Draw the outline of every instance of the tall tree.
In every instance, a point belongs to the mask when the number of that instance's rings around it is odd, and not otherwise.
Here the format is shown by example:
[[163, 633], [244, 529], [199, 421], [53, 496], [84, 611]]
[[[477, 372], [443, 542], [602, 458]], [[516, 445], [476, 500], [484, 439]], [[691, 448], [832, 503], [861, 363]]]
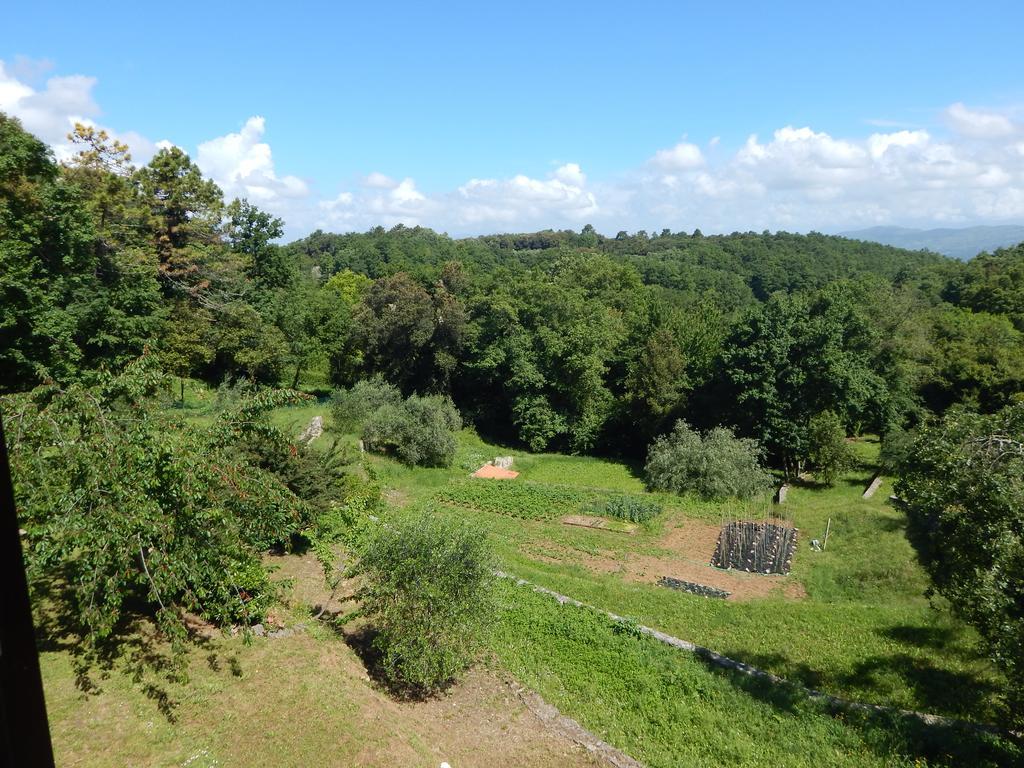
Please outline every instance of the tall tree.
[[221, 246], [220, 223], [223, 207], [222, 192], [212, 180], [203, 179], [201, 171], [179, 147], [162, 148], [146, 166], [136, 172], [136, 179], [150, 214], [150, 227], [161, 276], [165, 282], [165, 289], [170, 292], [186, 287], [194, 290], [206, 286], [209, 277], [200, 274], [200, 268], [209, 258], [209, 252]]
[[1010, 708], [1011, 724], [1019, 728], [1024, 721], [1024, 574], [1024, 403], [1018, 403], [990, 416], [980, 415], [954, 408], [941, 422], [931, 422], [921, 429], [900, 465], [896, 491], [905, 504], [909, 521], [908, 534], [936, 590], [949, 601], [954, 610], [981, 633], [995, 662], [1007, 675], [1006, 697]]

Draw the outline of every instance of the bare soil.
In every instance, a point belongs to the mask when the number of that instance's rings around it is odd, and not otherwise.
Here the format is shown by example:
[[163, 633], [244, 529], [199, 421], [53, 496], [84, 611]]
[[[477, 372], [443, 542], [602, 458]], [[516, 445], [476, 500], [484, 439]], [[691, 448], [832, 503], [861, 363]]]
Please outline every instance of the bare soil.
[[606, 551], [590, 554], [555, 545], [547, 548], [545, 553], [534, 556], [548, 562], [574, 562], [594, 572], [616, 574], [629, 581], [654, 584], [664, 576], [714, 587], [730, 592], [729, 601], [741, 601], [779, 595], [792, 599], [800, 599], [807, 596], [803, 584], [790, 576], [755, 574], [732, 570], [723, 570], [712, 567], [710, 561], [718, 539], [720, 527], [693, 520], [685, 520], [668, 530], [655, 545], [663, 554], [656, 555], [617, 551]]

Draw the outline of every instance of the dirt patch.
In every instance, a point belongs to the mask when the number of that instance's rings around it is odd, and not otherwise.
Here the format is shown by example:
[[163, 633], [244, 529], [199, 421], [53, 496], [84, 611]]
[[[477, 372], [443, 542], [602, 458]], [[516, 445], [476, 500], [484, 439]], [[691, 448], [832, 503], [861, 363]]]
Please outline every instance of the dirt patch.
[[[287, 582], [290, 586], [286, 593], [285, 602], [288, 607], [293, 608], [307, 606], [315, 613], [321, 612], [337, 615], [355, 607], [349, 598], [352, 591], [351, 586], [343, 584], [333, 596], [326, 586], [322, 564], [310, 553], [302, 555], [267, 555], [264, 559], [265, 563], [275, 569], [270, 579], [276, 582]], [[275, 622], [271, 616], [270, 624], [282, 624], [281, 620]]]
[[551, 563], [576, 563], [596, 573], [616, 574], [629, 581], [655, 585], [663, 576], [709, 586], [729, 592], [728, 601], [742, 601], [776, 595], [799, 600], [807, 595], [801, 582], [787, 576], [755, 574], [714, 568], [709, 564], [718, 540], [720, 527], [697, 521], [687, 520], [667, 531], [655, 545], [662, 552], [656, 555], [616, 551], [601, 551], [591, 554], [556, 545], [547, 546], [544, 552], [533, 555], [536, 559]]

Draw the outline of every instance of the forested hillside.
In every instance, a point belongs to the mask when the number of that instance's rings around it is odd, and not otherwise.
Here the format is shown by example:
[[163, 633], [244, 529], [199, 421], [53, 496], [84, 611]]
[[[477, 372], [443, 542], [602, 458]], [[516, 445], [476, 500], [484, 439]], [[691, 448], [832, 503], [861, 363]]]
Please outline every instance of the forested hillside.
[[0, 384], [5, 391], [23, 391], [43, 382], [89, 381], [99, 369], [116, 369], [148, 351], [170, 375], [218, 384], [227, 379], [322, 390], [379, 374], [408, 394], [449, 394], [467, 419], [485, 433], [540, 449], [641, 456], [651, 439], [681, 417], [701, 427], [726, 424], [766, 446], [776, 466], [796, 466], [807, 457], [809, 423], [820, 412], [836, 413], [847, 432], [891, 433], [960, 402], [992, 412], [1011, 400], [1024, 381], [1024, 272], [1020, 247], [967, 262], [818, 234], [626, 234], [605, 238], [590, 228], [455, 240], [427, 229], [401, 227], [338, 236], [319, 232], [281, 247], [282, 222], [243, 200], [228, 201], [179, 148], [161, 150], [148, 165], [135, 169], [125, 147], [84, 126], [75, 133], [79, 155], [59, 166], [43, 145], [6, 116], [0, 122], [2, 150]]

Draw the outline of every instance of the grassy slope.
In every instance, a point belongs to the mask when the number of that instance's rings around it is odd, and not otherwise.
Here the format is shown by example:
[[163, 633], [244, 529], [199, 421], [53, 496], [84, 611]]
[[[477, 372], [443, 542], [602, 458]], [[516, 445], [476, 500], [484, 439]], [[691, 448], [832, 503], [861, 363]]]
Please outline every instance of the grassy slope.
[[969, 732], [941, 732], [920, 730], [889, 718], [870, 720], [858, 716], [832, 717], [797, 692], [763, 685], [741, 674], [712, 671], [690, 654], [680, 653], [646, 637], [639, 637], [592, 611], [560, 606], [550, 598], [504, 583], [500, 589], [504, 609], [493, 646], [501, 660], [521, 680], [588, 727], [653, 768], [684, 765], [707, 766], [790, 766], [1007, 765], [1017, 755], [1004, 743]]
[[[901, 516], [886, 503], [887, 485], [870, 502], [859, 495], [871, 471], [862, 467], [833, 489], [794, 488], [787, 507], [804, 533], [791, 575], [806, 586], [808, 597], [800, 601], [767, 598], [743, 603], [714, 601], [593, 573], [564, 553], [659, 552], [658, 538], [674, 521], [697, 518], [717, 523], [724, 512], [720, 506], [661, 496], [668, 507], [662, 516], [632, 537], [570, 527], [551, 521], [529, 521], [464, 509], [448, 509], [451, 514], [473, 515], [492, 530], [503, 566], [523, 577], [832, 693], [982, 720], [992, 717], [994, 671], [979, 656], [974, 635], [923, 598], [924, 578], [903, 535]], [[652, 765], [897, 765], [1010, 763], [1011, 754], [958, 734], [946, 743], [907, 732], [899, 723], [867, 723], [831, 718], [798, 696], [756, 688], [748, 680], [705, 668], [699, 660], [618, 630], [586, 610], [558, 608], [552, 600], [503, 585], [504, 608], [492, 642], [494, 656], [526, 684], [618, 746]], [[227, 758], [243, 754], [245, 744], [222, 722], [245, 716], [252, 705], [229, 675], [207, 671], [200, 663], [196, 686], [188, 690], [183, 710], [194, 714], [175, 727], [156, 717], [152, 704], [123, 679], [103, 706], [116, 706], [118, 721], [136, 735], [117, 734], [97, 740], [96, 727], [109, 727], [111, 716], [74, 693], [67, 658], [60, 654], [44, 654], [44, 666], [55, 729], [61, 729], [67, 756], [113, 740], [139, 749], [138, 764], [152, 764], [153, 745], [162, 745], [185, 761], [199, 743], [211, 743]], [[426, 505], [448, 484], [465, 482], [467, 473], [486, 458], [514, 452], [522, 481], [575, 485], [612, 492], [643, 492], [634, 468], [583, 456], [530, 455], [487, 444], [467, 431], [462, 435], [455, 466], [448, 470], [408, 469], [381, 457], [372, 460], [394, 504], [404, 506]], [[286, 679], [285, 691], [299, 684], [304, 699], [315, 707], [340, 706], [322, 686], [347, 700], [352, 674], [339, 677], [317, 673], [337, 639], [318, 640], [324, 647], [312, 654], [302, 646], [267, 664], [256, 663], [255, 670], [273, 687]], [[289, 408], [274, 414], [274, 422], [292, 432], [300, 431], [314, 414], [327, 415], [322, 404]], [[279, 755], [281, 766], [328, 747], [297, 743]], [[807, 542], [832, 518], [832, 532], [827, 553], [812, 553]], [[186, 403], [185, 415], [192, 420], [209, 418], [207, 402]], [[545, 548], [557, 551], [563, 562], [544, 562]], [[337, 739], [347, 745], [348, 725], [337, 725]], [[256, 727], [274, 732], [275, 723], [258, 720]], [[212, 727], [213, 742], [194, 738]], [[131, 746], [140, 729], [147, 734], [142, 744]], [[859, 445], [869, 461], [875, 446]], [[290, 711], [286, 701], [274, 717]]]

